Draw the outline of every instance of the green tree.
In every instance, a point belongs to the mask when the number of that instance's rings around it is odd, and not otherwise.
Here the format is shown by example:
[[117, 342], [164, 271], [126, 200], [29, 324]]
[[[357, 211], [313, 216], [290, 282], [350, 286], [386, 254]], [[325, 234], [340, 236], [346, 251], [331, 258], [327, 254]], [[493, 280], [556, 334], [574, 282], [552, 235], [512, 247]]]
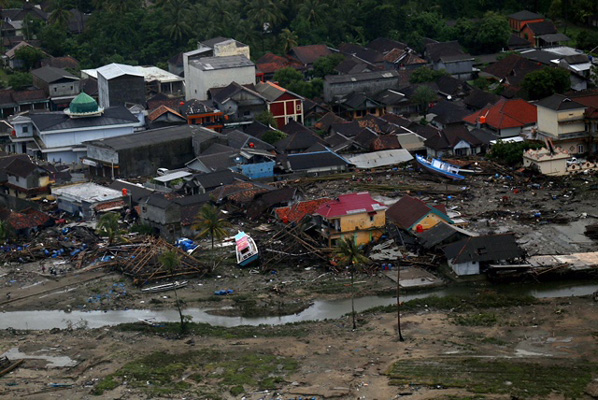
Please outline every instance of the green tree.
[[11, 226], [7, 220], [0, 220], [0, 241], [4, 242], [10, 238], [11, 236], [12, 238], [13, 232]]
[[481, 22], [481, 23], [476, 26], [476, 33], [474, 37], [474, 41], [471, 51], [476, 54], [485, 54], [497, 52], [507, 47], [507, 43], [511, 34], [511, 29], [506, 17], [495, 12], [487, 12]]
[[429, 86], [423, 85], [417, 88], [411, 97], [410, 100], [417, 105], [423, 115], [426, 115], [430, 104], [438, 98], [437, 94]]
[[349, 270], [351, 278], [351, 295], [352, 317], [352, 321], [353, 329], [356, 329], [356, 316], [354, 304], [355, 291], [354, 286], [354, 275], [357, 269], [361, 266], [370, 263], [370, 260], [364, 254], [361, 248], [355, 244], [355, 242], [349, 238], [345, 238], [344, 240], [340, 240], [335, 250], [335, 254], [341, 263], [345, 265]]
[[297, 81], [303, 81], [304, 78], [302, 73], [291, 67], [287, 67], [279, 70], [274, 74], [273, 80], [279, 83], [279, 85], [285, 88], [290, 84]]
[[324, 78], [326, 75], [330, 75], [335, 74], [335, 69], [345, 58], [344, 54], [337, 53], [339, 54], [332, 54], [328, 56], [322, 57], [315, 61], [313, 65], [313, 75], [320, 78]]
[[263, 141], [273, 145], [287, 136], [286, 134], [278, 130], [270, 130], [266, 132], [265, 132], [262, 138]]
[[44, 53], [40, 49], [30, 46], [25, 46], [15, 51], [15, 58], [23, 61], [23, 69], [29, 71], [34, 68], [38, 66], [42, 58], [44, 58]]
[[529, 100], [535, 100], [547, 97], [557, 93], [561, 94], [569, 90], [571, 86], [570, 73], [566, 69], [560, 68], [553, 68], [549, 67], [529, 73], [525, 77], [522, 86], [527, 92]]
[[32, 85], [32, 74], [25, 72], [15, 72], [15, 73], [8, 75], [8, 82], [7, 82], [9, 86], [16, 90], [20, 90], [28, 87]]
[[[175, 250], [168, 250], [161, 253], [158, 259], [160, 264], [162, 264], [169, 272], [171, 276], [175, 275], [176, 270], [179, 266], [181, 262], [180, 258], [180, 254]], [[180, 330], [183, 334], [186, 330], [186, 319], [182, 311], [182, 303], [179, 299], [178, 294], [176, 287], [174, 289], [175, 299], [175, 303], [180, 319]]]
[[170, 39], [174, 40], [176, 43], [180, 43], [190, 36], [192, 29], [191, 25], [188, 22], [188, 17], [190, 13], [190, 3], [186, 0], [172, 0], [167, 1], [163, 11], [165, 20], [168, 21], [165, 24], [165, 31]]
[[277, 127], [277, 122], [272, 113], [272, 112], [266, 110], [256, 116], [255, 119], [259, 122], [267, 126]]
[[543, 147], [543, 145], [539, 143], [526, 141], [522, 142], [510, 143], [503, 142], [499, 140], [496, 144], [492, 146], [488, 155], [489, 158], [498, 162], [511, 166], [516, 166], [521, 164], [523, 159], [523, 153], [529, 149], [538, 149]]
[[108, 245], [110, 245], [119, 240], [120, 240], [122, 231], [121, 232], [119, 220], [120, 219], [120, 215], [114, 212], [110, 212], [101, 216], [97, 225], [97, 230], [98, 234], [108, 236]]
[[72, 12], [70, 11], [73, 7], [72, 0], [52, 0], [49, 7], [50, 11], [49, 20], [50, 24], [54, 25], [58, 25], [66, 30], [66, 28], [72, 16]]
[[197, 237], [202, 238], [209, 236], [211, 239], [211, 247], [214, 248], [214, 240], [224, 238], [229, 232], [225, 229], [231, 225], [226, 219], [221, 217], [221, 210], [216, 206], [206, 203], [201, 208], [196, 218], [195, 230], [199, 230]]
[[48, 25], [44, 27], [40, 33], [40, 38], [43, 49], [49, 53], [56, 57], [62, 56], [67, 53], [67, 47], [69, 43], [67, 40], [67, 34], [65, 29], [59, 25]]
[[428, 67], [421, 67], [412, 72], [410, 77], [409, 82], [413, 84], [419, 83], [432, 82], [443, 76], [447, 76], [448, 72], [444, 69], [438, 70], [434, 70]]
[[279, 39], [282, 44], [282, 50], [283, 54], [287, 53], [294, 47], [298, 46], [298, 37], [296, 33], [287, 28], [284, 28], [279, 35]]
[[263, 33], [271, 33], [279, 24], [283, 22], [285, 18], [280, 7], [281, 6], [280, 2], [272, 0], [253, 0], [246, 5], [246, 13], [249, 20]]

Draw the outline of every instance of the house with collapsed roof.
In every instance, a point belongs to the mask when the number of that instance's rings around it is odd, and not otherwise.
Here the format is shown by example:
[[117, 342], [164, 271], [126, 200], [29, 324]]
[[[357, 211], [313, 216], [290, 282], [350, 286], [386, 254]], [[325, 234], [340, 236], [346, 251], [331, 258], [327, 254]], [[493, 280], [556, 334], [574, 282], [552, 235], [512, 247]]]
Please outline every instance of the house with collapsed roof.
[[320, 232], [329, 247], [336, 247], [340, 240], [351, 240], [357, 245], [365, 244], [378, 239], [385, 231], [387, 206], [373, 199], [368, 191], [341, 195], [316, 209], [313, 215], [317, 224], [320, 228]]
[[507, 264], [524, 256], [524, 251], [519, 247], [513, 234], [501, 234], [497, 235], [489, 235], [472, 237], [447, 245], [443, 250], [449, 265], [458, 277], [459, 276], [480, 274], [486, 270], [490, 264]]
[[28, 158], [12, 157], [12, 161], [5, 165], [2, 171], [6, 174], [7, 180], [4, 185], [8, 190], [9, 195], [21, 198], [30, 198], [49, 193], [50, 191], [50, 174], [46, 169], [39, 166]]
[[453, 224], [453, 222], [447, 214], [445, 205], [437, 205], [431, 206], [417, 198], [406, 195], [389, 207], [386, 213], [388, 221], [393, 223], [403, 230], [420, 233], [432, 228], [438, 224], [443, 222]]
[[58, 210], [66, 212], [76, 217], [80, 217], [86, 220], [93, 219], [97, 214], [111, 211], [120, 210], [127, 206], [127, 202], [121, 191], [113, 189], [89, 182], [52, 188], [52, 195], [56, 197]]
[[27, 208], [18, 212], [10, 210], [6, 208], [0, 207], [0, 220], [6, 221], [14, 233], [17, 235], [28, 237], [35, 232], [43, 228], [53, 226], [54, 224], [54, 219], [48, 214], [32, 208]]

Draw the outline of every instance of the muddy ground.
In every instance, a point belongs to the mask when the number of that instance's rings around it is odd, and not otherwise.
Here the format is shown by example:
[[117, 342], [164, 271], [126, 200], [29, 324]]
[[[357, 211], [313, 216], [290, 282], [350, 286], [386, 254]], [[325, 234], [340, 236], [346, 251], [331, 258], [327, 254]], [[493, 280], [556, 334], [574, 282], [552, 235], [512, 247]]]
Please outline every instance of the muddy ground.
[[[410, 398], [414, 399], [511, 398], [508, 389], [503, 394], [473, 393], [461, 384], [449, 387], [413, 375], [412, 386], [389, 378], [392, 365], [401, 360], [446, 360], [458, 364], [463, 357], [513, 360], [567, 367], [585, 363], [596, 371], [598, 326], [597, 303], [588, 298], [546, 300], [540, 304], [492, 310], [494, 320], [486, 325], [465, 326], [455, 322], [456, 311], [426, 309], [405, 311], [402, 320], [405, 342], [397, 342], [395, 313], [360, 315], [357, 330], [353, 331], [348, 317], [335, 321], [302, 324], [308, 333], [301, 336], [250, 337], [239, 339], [223, 339], [213, 335], [191, 334], [175, 339], [150, 332], [124, 332], [116, 328], [28, 332], [7, 330], [0, 332], [0, 352], [18, 351], [31, 357], [20, 368], [0, 379], [0, 398], [98, 398], [112, 399], [171, 398], [215, 398], [230, 399], [303, 398], [381, 399]], [[519, 242], [530, 255], [595, 251], [597, 244], [582, 234], [586, 225], [598, 223], [595, 210], [598, 178], [591, 176], [550, 180], [542, 178], [487, 175], [469, 178], [464, 185], [450, 185], [412, 171], [398, 171], [338, 180], [302, 183], [300, 188], [307, 199], [369, 189], [377, 198], [389, 200], [406, 193], [420, 195], [425, 201], [442, 203], [468, 222], [467, 228], [482, 233], [516, 232]], [[72, 267], [64, 276], [52, 277], [42, 271], [39, 263], [5, 265], [0, 268], [0, 310], [5, 311], [34, 310], [78, 310], [175, 307], [172, 293], [144, 294], [128, 279], [117, 273], [99, 269], [81, 273]], [[103, 380], [133, 360], [160, 351], [180, 356], [199, 349], [233, 353], [250, 352], [295, 360], [298, 365], [268, 392], [257, 391], [258, 385], [245, 385], [243, 393], [232, 392], [216, 380], [199, 383], [187, 378], [191, 372], [186, 371], [176, 379], [192, 383], [190, 387], [165, 393], [149, 390], [156, 385], [148, 381], [146, 388], [122, 383], [98, 396], [92, 394]], [[239, 296], [255, 300], [268, 312], [266, 305], [283, 303], [293, 310], [315, 299], [349, 297], [348, 275], [329, 273], [326, 265], [287, 259], [274, 274], [258, 274], [224, 263], [209, 277], [193, 279], [178, 294], [188, 307], [236, 307]], [[392, 292], [396, 284], [383, 274], [359, 275], [358, 295]], [[67, 365], [55, 366], [47, 356], [68, 357]], [[560, 399], [559, 393], [537, 395], [532, 391], [530, 397]], [[232, 296], [215, 296], [213, 292], [225, 289], [235, 290]], [[66, 388], [51, 388], [48, 383], [73, 384]], [[590, 383], [582, 392], [593, 393], [597, 393]], [[452, 284], [454, 277], [444, 276], [445, 283]], [[251, 232], [251, 223], [243, 227]], [[506, 388], [514, 383], [505, 381]]]

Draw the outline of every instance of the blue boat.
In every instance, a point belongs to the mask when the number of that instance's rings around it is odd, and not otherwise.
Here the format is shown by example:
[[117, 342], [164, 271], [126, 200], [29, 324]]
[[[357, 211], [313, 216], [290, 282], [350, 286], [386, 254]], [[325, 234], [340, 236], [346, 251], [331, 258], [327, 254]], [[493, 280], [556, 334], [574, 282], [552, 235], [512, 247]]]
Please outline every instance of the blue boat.
[[244, 232], [240, 232], [235, 236], [236, 250], [236, 255], [238, 266], [245, 267], [259, 260], [259, 255], [257, 247], [253, 239], [248, 235]]
[[416, 159], [419, 164], [425, 169], [433, 173], [453, 180], [462, 180], [466, 177], [460, 174], [460, 167], [447, 163], [435, 158], [433, 158], [430, 160], [420, 155], [416, 155]]

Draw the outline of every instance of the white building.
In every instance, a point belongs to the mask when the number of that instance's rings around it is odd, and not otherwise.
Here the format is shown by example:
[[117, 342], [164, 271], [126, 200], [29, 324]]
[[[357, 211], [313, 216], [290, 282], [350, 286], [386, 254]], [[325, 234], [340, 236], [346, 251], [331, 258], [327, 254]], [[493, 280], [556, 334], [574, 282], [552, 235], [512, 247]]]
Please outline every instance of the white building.
[[234, 82], [243, 85], [255, 83], [255, 64], [242, 55], [225, 56], [215, 57], [206, 57], [198, 59], [194, 59], [190, 58], [194, 52], [184, 53], [185, 95], [186, 100], [194, 99], [203, 100], [208, 100], [208, 90], [212, 88], [222, 88], [227, 86]]

